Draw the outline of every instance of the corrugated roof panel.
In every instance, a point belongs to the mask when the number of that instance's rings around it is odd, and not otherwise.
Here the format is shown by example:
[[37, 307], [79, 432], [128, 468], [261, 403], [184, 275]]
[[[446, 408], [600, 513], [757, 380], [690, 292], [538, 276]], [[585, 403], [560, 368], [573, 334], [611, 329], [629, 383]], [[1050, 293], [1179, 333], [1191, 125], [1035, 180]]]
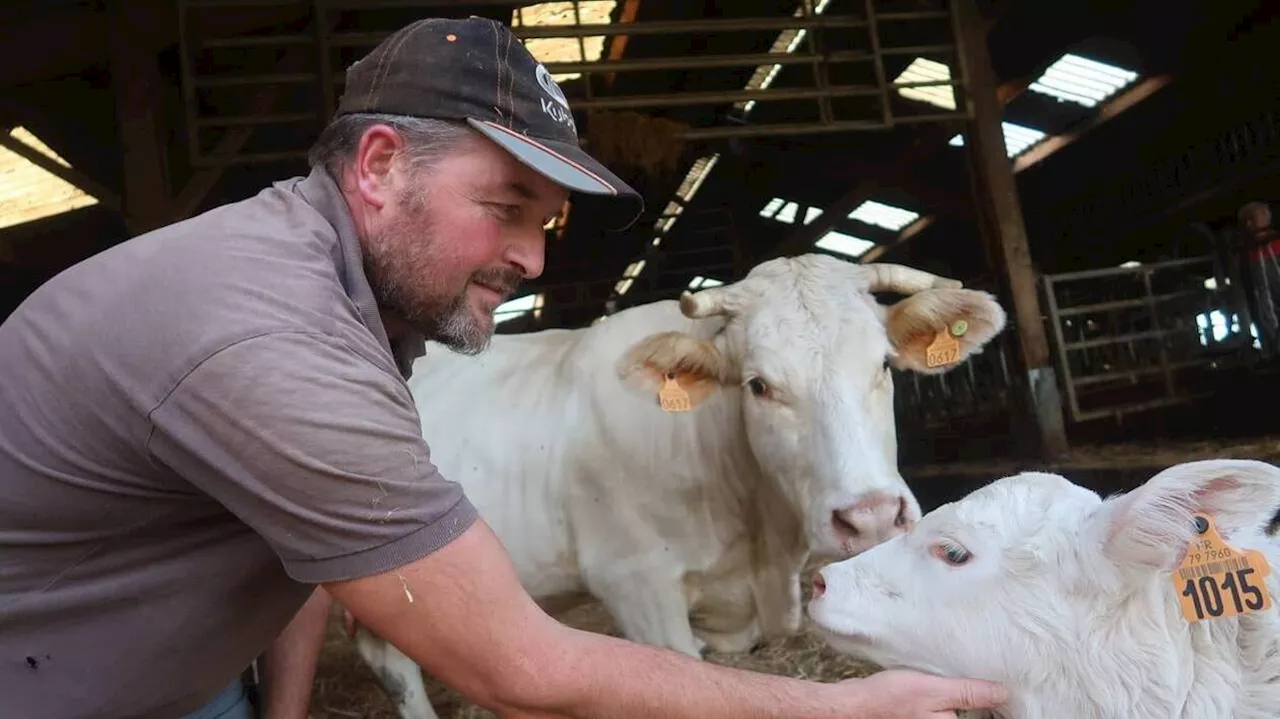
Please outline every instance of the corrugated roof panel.
[[1051, 65], [1046, 70], [1028, 89], [1066, 101], [1074, 102], [1086, 107], [1092, 107], [1104, 101], [1134, 81], [1139, 76], [1136, 72], [1071, 53], [1067, 53]]

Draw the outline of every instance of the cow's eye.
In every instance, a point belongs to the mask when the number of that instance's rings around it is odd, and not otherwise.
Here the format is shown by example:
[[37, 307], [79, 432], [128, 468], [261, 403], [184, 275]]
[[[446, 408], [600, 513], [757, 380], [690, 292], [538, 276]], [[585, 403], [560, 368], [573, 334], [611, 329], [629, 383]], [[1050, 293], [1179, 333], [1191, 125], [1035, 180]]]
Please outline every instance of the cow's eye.
[[933, 545], [932, 549], [932, 553], [947, 564], [954, 566], [961, 566], [967, 563], [972, 557], [971, 553], [963, 547], [953, 543], [947, 542], [941, 542]]
[[748, 380], [747, 385], [752, 394], [758, 397], [763, 397], [768, 393], [769, 387], [765, 381], [758, 377], [753, 377]]

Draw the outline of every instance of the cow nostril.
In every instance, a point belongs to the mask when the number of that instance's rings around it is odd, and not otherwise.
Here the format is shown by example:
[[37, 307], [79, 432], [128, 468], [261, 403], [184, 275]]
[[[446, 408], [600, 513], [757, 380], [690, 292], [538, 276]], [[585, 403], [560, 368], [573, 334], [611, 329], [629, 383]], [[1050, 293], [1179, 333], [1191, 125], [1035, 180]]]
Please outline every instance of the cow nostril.
[[894, 523], [895, 527], [902, 527], [906, 525], [907, 521], [907, 504], [904, 498], [899, 498], [899, 510], [895, 518]]
[[815, 597], [821, 597], [825, 591], [826, 587], [825, 581], [821, 573], [815, 573], [812, 581], [813, 593]]
[[859, 530], [848, 520], [843, 516], [840, 510], [835, 510], [832, 514], [832, 521], [834, 526], [839, 533], [851, 537], [855, 537], [859, 535]]

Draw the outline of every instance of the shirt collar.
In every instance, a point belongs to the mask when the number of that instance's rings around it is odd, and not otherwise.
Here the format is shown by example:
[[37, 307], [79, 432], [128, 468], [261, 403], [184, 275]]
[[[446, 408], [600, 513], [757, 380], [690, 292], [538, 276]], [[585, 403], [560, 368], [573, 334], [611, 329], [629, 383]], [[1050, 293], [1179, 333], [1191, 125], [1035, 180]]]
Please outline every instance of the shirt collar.
[[322, 166], [315, 166], [309, 175], [295, 186], [299, 195], [332, 225], [338, 237], [337, 250], [333, 256], [346, 293], [356, 307], [363, 322], [384, 349], [392, 355], [401, 374], [406, 378], [410, 377], [413, 360], [425, 353], [425, 339], [419, 332], [411, 331], [398, 340], [394, 347], [390, 343], [373, 294], [364, 271], [362, 252], [353, 220], [346, 202], [336, 182]]

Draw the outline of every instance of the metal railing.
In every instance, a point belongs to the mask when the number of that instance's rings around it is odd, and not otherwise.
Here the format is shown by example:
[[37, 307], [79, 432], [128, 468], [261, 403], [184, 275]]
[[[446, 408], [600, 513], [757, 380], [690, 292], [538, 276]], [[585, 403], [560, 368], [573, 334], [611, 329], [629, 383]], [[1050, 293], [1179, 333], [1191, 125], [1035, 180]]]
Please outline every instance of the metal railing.
[[1147, 264], [1046, 275], [1041, 278], [1053, 355], [1070, 422], [1083, 422], [1187, 403], [1213, 394], [1215, 375], [1254, 361], [1259, 355], [1246, 321], [1217, 334], [1214, 320], [1249, 316], [1229, 290], [1229, 278], [1212, 255]]
[[[964, 86], [961, 78], [894, 84], [886, 78], [885, 59], [904, 55], [943, 56], [957, 53], [954, 10], [877, 11], [874, 0], [865, 0], [861, 14], [815, 15], [811, 0], [804, 1], [798, 14], [767, 17], [739, 17], [547, 26], [519, 25], [512, 30], [520, 39], [663, 36], [683, 36], [693, 40], [716, 34], [806, 30], [806, 41], [790, 52], [751, 52], [703, 55], [694, 52], [660, 57], [602, 58], [598, 61], [545, 62], [550, 73], [581, 73], [585, 81], [564, 84], [574, 110], [614, 110], [726, 105], [750, 100], [758, 103], [813, 102], [817, 120], [797, 111], [792, 120], [759, 125], [729, 114], [712, 125], [693, 127], [684, 134], [689, 140], [881, 130], [901, 124], [956, 120], [967, 116], [963, 111], [895, 113], [890, 100], [899, 87]], [[183, 96], [191, 164], [196, 167], [281, 161], [305, 157], [306, 145], [331, 115], [344, 83], [341, 61], [365, 53], [402, 24], [404, 20], [381, 20], [382, 14], [367, 10], [424, 10], [423, 14], [453, 15], [454, 4], [439, 0], [177, 0]], [[600, 95], [594, 76], [657, 71], [699, 73], [774, 65], [809, 65], [813, 85], [776, 88]], [[233, 10], [274, 13], [276, 31], [218, 37], [203, 32], [202, 14]], [[883, 43], [883, 25], [939, 22], [949, 30], [952, 42], [928, 42], [891, 46]], [[872, 80], [831, 83], [834, 67], [870, 64]], [[859, 34], [866, 49], [832, 49], [829, 33]], [[269, 137], [265, 149], [245, 149], [252, 131], [272, 127], [288, 129]], [[873, 100], [874, 110], [849, 110], [832, 101], [853, 98]], [[273, 58], [275, 67], [254, 73], [244, 68], [269, 64], [264, 55]], [[206, 149], [209, 133], [219, 133], [218, 149]], [[517, 9], [519, 2], [490, 2], [481, 4]], [[346, 29], [353, 17], [365, 28]], [[374, 21], [387, 23], [384, 29], [367, 29]]]

